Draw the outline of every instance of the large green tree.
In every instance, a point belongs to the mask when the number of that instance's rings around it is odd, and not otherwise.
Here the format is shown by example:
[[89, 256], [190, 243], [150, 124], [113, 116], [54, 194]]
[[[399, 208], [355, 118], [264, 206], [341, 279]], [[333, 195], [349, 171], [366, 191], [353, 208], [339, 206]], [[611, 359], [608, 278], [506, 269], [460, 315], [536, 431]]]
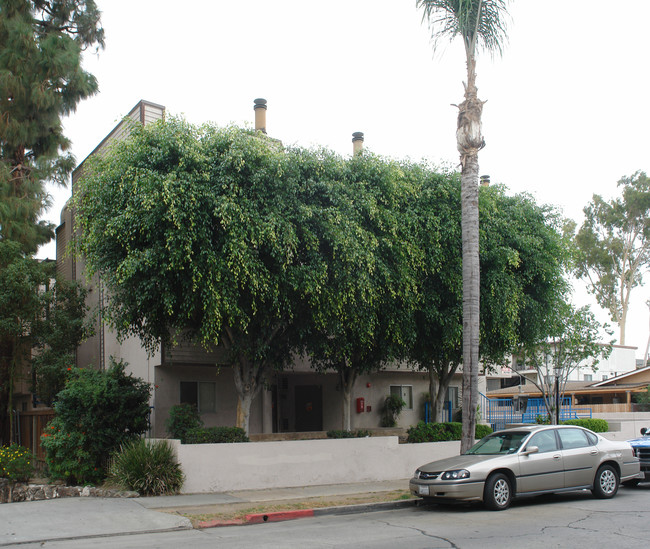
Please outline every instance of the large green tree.
[[479, 175], [478, 152], [485, 146], [481, 122], [483, 103], [477, 96], [476, 75], [476, 53], [479, 46], [490, 52], [500, 52], [506, 37], [504, 18], [506, 14], [506, 0], [417, 0], [416, 5], [423, 10], [424, 17], [430, 25], [434, 46], [443, 39], [461, 38], [465, 49], [467, 76], [464, 100], [459, 106], [456, 136], [461, 166], [462, 195], [463, 303], [463, 433], [461, 441], [461, 452], [468, 450], [474, 443], [478, 389], [480, 322], [479, 216], [478, 207], [478, 185]]
[[[305, 309], [304, 302], [323, 285], [324, 273], [320, 264], [314, 267], [309, 241], [299, 236], [307, 213], [298, 205], [301, 181], [300, 158], [263, 134], [231, 128], [219, 129], [208, 125], [198, 128], [172, 117], [169, 121], [133, 128], [130, 139], [116, 144], [107, 155], [93, 157], [75, 195], [76, 219], [82, 232], [80, 243], [89, 271], [98, 273], [111, 296], [104, 315], [120, 335], [138, 335], [149, 349], [171, 344], [181, 335], [210, 347], [220, 346], [232, 366], [238, 398], [237, 425], [248, 431], [250, 406], [271, 371], [289, 362], [301, 324], [295, 320]], [[317, 180], [318, 174], [313, 170], [309, 176]]]
[[310, 297], [309, 323], [310, 332], [304, 340], [304, 346], [316, 369], [322, 371], [333, 370], [338, 374], [342, 398], [342, 429], [351, 429], [351, 397], [356, 379], [362, 374], [377, 371], [390, 362], [403, 358], [414, 332], [412, 311], [417, 300], [416, 266], [423, 255], [413, 235], [415, 219], [412, 206], [416, 198], [415, 188], [406, 166], [366, 153], [336, 164], [337, 169], [314, 185], [306, 184], [304, 202], [313, 213], [307, 222], [309, 233], [318, 247], [318, 260], [327, 276], [318, 292]]
[[[521, 344], [539, 340], [545, 333], [544, 319], [551, 314], [566, 290], [564, 275], [568, 258], [559, 215], [551, 208], [539, 206], [527, 195], [508, 196], [503, 187], [494, 186], [480, 189], [481, 243], [481, 337], [480, 358], [484, 367], [501, 362]], [[412, 360], [429, 372], [433, 422], [440, 420], [447, 388], [462, 359], [462, 290], [459, 205], [460, 201], [460, 184], [457, 178], [445, 178], [433, 173], [425, 180], [421, 197], [417, 204], [422, 248], [425, 252], [424, 271], [418, 276], [421, 300], [417, 309], [415, 327], [417, 336], [410, 355]]]
[[650, 181], [644, 172], [639, 171], [631, 176], [622, 178], [618, 183], [622, 195], [609, 201], [604, 200], [600, 195], [594, 195], [591, 203], [584, 208], [585, 219], [575, 238], [577, 253], [576, 274], [587, 281], [589, 290], [595, 297], [598, 304], [609, 312], [611, 319], [619, 325], [619, 344], [625, 345], [625, 328], [632, 290], [641, 283], [643, 276], [650, 265]]
[[[39, 219], [50, 204], [45, 183], [52, 182], [63, 184], [75, 161], [66, 151], [70, 144], [63, 134], [61, 118], [74, 110], [79, 101], [97, 92], [97, 84], [95, 78], [81, 68], [81, 54], [86, 47], [103, 44], [103, 32], [95, 2], [90, 0], [0, 0], [0, 245], [3, 249], [0, 264], [1, 276], [9, 281], [15, 272], [16, 299], [2, 313], [4, 318], [0, 332], [0, 389], [2, 440], [10, 438], [11, 392], [14, 382], [13, 376], [28, 358], [27, 343], [17, 343], [17, 327], [31, 325], [36, 313], [34, 304], [40, 302], [38, 287], [47, 280], [46, 268], [29, 257], [54, 236], [53, 225]], [[26, 336], [28, 332], [22, 331], [20, 337]]]

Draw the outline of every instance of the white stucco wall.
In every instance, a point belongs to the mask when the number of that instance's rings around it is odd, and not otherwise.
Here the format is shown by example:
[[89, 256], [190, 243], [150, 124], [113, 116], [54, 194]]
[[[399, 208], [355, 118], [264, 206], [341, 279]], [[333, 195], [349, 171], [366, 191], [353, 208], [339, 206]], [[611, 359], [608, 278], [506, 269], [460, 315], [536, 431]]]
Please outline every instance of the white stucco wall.
[[417, 467], [431, 461], [460, 454], [460, 441], [413, 444], [398, 444], [398, 437], [371, 437], [367, 438], [220, 444], [181, 445], [179, 441], [172, 441], [186, 478], [182, 493], [221, 492], [237, 490], [275, 488], [402, 479], [410, 478]]

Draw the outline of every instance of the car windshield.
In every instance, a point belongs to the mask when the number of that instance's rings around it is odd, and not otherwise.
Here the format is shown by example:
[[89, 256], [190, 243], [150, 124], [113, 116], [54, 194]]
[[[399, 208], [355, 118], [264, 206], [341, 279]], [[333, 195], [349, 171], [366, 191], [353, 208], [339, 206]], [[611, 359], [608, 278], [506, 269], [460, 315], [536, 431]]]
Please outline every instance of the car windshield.
[[515, 453], [520, 447], [523, 441], [530, 433], [525, 431], [519, 432], [512, 432], [494, 433], [483, 438], [465, 453], [469, 455], [494, 455]]

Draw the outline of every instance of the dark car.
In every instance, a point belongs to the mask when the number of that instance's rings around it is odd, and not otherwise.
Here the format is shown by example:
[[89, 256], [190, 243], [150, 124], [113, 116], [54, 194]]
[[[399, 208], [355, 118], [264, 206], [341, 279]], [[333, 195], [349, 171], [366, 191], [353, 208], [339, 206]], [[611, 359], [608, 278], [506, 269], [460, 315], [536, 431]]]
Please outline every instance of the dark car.
[[[627, 441], [632, 446], [635, 456], [639, 458], [640, 462], [640, 468], [645, 477], [645, 481], [650, 481], [650, 429], [646, 428], [642, 428], [640, 432], [642, 437]], [[624, 483], [632, 487], [640, 482], [640, 479], [632, 479]]]

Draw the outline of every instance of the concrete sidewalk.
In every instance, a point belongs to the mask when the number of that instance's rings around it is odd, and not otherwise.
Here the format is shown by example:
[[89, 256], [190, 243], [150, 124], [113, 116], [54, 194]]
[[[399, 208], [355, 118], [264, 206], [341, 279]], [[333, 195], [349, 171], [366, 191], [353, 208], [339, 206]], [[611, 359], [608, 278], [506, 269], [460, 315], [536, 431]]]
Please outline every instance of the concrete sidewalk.
[[[191, 521], [177, 513], [190, 511], [199, 515], [203, 510], [213, 512], [221, 506], [249, 503], [258, 507], [266, 505], [270, 508], [284, 501], [295, 500], [308, 502], [312, 498], [333, 498], [356, 495], [381, 493], [408, 489], [408, 479], [390, 481], [259, 490], [249, 490], [218, 493], [135, 498], [131, 499], [109, 498], [65, 498], [41, 501], [14, 503], [0, 505], [0, 548], [30, 542], [100, 537], [113, 535], [169, 531], [192, 528]], [[283, 520], [321, 514], [360, 512], [415, 504], [411, 501], [403, 501], [347, 506], [313, 510], [305, 509], [280, 513], [260, 512], [242, 521], [205, 523], [204, 527]]]

